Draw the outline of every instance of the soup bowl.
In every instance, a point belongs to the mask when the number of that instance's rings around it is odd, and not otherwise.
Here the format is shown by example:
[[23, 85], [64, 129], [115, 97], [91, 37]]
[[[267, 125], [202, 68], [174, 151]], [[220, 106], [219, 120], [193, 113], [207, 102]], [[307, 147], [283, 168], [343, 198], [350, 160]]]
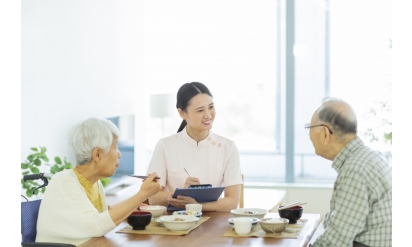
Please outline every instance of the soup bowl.
[[293, 206], [295, 207], [284, 209], [282, 209], [278, 208], [278, 212], [280, 217], [283, 218], [285, 218], [289, 220], [289, 224], [293, 224], [297, 223], [297, 219], [298, 221], [301, 217], [303, 212], [303, 207], [299, 206]]
[[145, 212], [137, 211], [135, 212], [133, 212], [129, 217], [128, 215], [127, 221], [130, 226], [132, 226], [133, 230], [145, 230], [146, 226], [150, 224], [152, 216], [153, 215], [149, 212]]

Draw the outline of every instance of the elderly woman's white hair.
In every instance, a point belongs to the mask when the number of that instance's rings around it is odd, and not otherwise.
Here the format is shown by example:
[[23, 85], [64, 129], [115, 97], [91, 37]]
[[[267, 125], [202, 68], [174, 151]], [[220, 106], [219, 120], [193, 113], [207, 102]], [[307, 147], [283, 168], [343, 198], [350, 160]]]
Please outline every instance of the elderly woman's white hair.
[[97, 148], [101, 148], [105, 153], [109, 151], [113, 141], [113, 136], [119, 136], [119, 131], [115, 124], [108, 120], [103, 118], [92, 117], [75, 126], [71, 131], [69, 137], [69, 143], [73, 151], [78, 165], [83, 165], [89, 162], [91, 159], [93, 149]]

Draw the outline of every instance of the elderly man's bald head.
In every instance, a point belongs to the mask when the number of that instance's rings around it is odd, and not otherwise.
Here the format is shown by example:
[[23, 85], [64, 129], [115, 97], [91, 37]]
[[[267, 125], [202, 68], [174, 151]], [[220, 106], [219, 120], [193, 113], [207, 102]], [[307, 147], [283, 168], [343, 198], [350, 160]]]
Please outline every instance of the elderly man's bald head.
[[314, 118], [319, 121], [326, 123], [328, 123], [336, 137], [341, 138], [348, 134], [357, 134], [357, 121], [355, 113], [351, 106], [343, 100], [335, 98], [327, 98], [323, 100], [323, 104], [317, 109], [314, 115]]

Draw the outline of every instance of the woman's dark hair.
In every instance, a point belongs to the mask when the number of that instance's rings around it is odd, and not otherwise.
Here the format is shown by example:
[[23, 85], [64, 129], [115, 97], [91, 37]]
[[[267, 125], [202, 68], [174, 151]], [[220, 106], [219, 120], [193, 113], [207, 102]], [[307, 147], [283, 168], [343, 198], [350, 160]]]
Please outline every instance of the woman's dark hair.
[[[203, 84], [199, 82], [192, 82], [190, 83], [186, 83], [179, 88], [177, 95], [177, 99], [176, 108], [180, 108], [181, 110], [185, 112], [190, 100], [195, 96], [198, 94], [202, 94], [206, 93], [207, 94], [211, 97], [213, 97], [211, 93], [207, 87]], [[183, 120], [177, 132], [178, 133], [184, 129], [187, 124], [185, 120]]]

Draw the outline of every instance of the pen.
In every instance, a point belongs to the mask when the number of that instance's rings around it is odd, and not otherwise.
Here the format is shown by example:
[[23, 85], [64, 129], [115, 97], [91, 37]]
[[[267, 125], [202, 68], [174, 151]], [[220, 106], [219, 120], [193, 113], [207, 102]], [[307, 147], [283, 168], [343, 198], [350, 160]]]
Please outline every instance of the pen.
[[185, 171], [190, 178], [191, 176], [186, 169], [185, 167], [184, 169]]

